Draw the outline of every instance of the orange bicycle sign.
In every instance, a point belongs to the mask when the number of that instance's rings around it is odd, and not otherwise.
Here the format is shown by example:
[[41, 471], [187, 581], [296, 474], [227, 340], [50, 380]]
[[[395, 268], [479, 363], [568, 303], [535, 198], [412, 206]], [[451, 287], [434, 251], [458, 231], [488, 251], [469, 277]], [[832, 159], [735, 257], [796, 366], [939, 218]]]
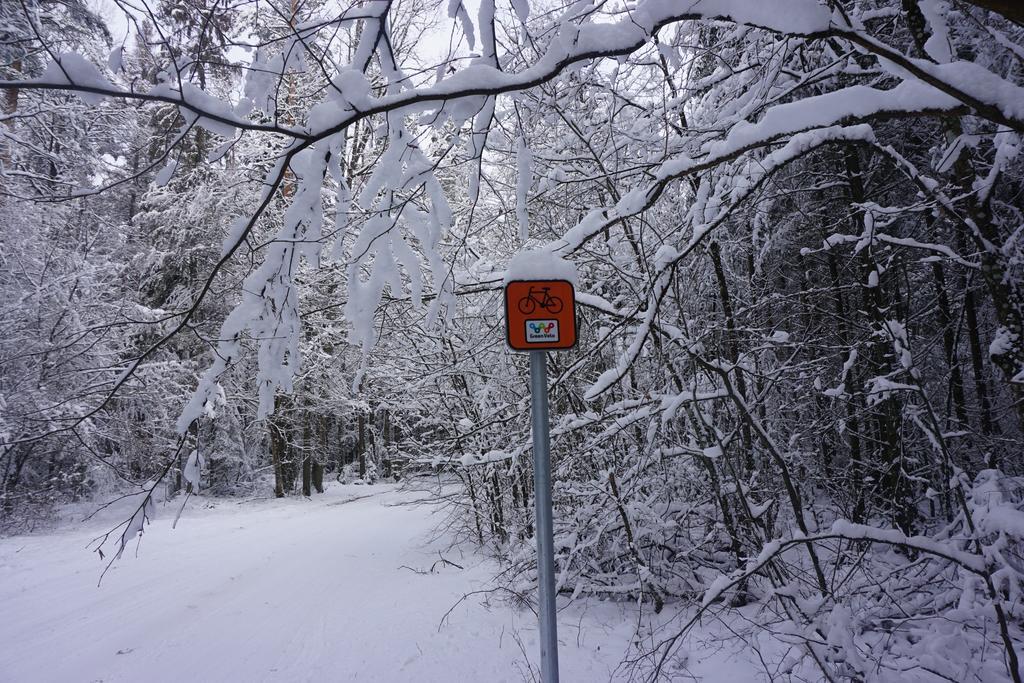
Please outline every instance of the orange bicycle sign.
[[510, 281], [505, 288], [505, 306], [508, 344], [512, 349], [524, 351], [559, 349], [568, 349], [575, 345], [577, 337], [574, 290], [572, 284], [565, 280]]

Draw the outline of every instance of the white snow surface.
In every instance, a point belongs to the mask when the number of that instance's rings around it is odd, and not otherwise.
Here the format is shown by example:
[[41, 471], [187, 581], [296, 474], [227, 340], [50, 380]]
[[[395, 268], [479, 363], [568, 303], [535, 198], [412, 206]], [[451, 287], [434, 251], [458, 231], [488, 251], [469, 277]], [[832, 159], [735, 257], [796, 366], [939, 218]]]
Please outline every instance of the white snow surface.
[[[195, 495], [175, 530], [170, 529], [176, 505], [159, 507], [138, 551], [127, 553], [96, 586], [103, 564], [84, 546], [120, 519], [114, 511], [77, 529], [0, 540], [0, 643], [0, 681], [206, 681], [515, 682], [536, 679], [538, 658], [536, 618], [531, 610], [511, 606], [497, 594], [464, 594], [493, 588], [497, 565], [468, 549], [452, 549], [446, 536], [433, 533], [439, 520], [430, 507], [407, 505], [418, 496], [391, 487], [330, 484], [326, 493], [311, 499], [208, 501]], [[625, 672], [616, 672], [639, 617], [634, 604], [579, 600], [559, 611], [560, 668], [563, 682], [625, 680]], [[702, 681], [760, 680], [750, 651], [721, 641], [724, 630], [710, 624], [696, 641], [687, 641], [686, 671]], [[462, 569], [440, 561], [442, 555]]]
[[[113, 85], [102, 75], [97, 67], [81, 55], [73, 52], [67, 52], [59, 55], [48, 63], [43, 74], [34, 82], [85, 87], [108, 91], [114, 90]], [[80, 91], [75, 94], [86, 103], [95, 106], [101, 103], [105, 97], [96, 93]]]
[[519, 252], [510, 260], [504, 275], [504, 283], [520, 280], [566, 280], [577, 285], [577, 273], [575, 265], [548, 250], [535, 250], [527, 249]]

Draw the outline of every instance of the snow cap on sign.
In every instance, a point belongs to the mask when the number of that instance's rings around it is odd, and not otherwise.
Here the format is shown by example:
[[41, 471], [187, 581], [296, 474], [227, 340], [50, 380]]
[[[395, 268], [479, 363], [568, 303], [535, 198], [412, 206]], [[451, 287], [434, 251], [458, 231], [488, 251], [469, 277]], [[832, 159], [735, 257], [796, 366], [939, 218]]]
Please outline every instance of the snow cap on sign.
[[518, 253], [510, 260], [504, 275], [504, 284], [519, 280], [566, 280], [577, 286], [577, 272], [574, 264], [563, 259], [550, 251], [542, 250], [523, 250]]

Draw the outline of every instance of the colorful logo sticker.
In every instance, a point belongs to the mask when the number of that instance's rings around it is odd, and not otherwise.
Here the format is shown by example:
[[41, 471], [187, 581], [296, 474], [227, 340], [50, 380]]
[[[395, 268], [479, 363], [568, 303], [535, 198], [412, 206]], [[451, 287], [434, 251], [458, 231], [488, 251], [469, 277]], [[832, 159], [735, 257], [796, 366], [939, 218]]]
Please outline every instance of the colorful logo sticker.
[[529, 320], [525, 322], [526, 328], [526, 341], [530, 343], [534, 343], [555, 342], [559, 341], [558, 321], [554, 320]]

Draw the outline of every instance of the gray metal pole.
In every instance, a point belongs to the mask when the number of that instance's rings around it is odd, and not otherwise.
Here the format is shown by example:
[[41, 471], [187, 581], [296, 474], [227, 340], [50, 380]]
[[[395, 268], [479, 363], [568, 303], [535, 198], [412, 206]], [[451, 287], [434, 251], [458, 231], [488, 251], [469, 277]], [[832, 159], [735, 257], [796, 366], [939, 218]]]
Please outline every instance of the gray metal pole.
[[559, 683], [556, 613], [551, 484], [549, 441], [549, 430], [546, 351], [530, 351], [531, 402], [534, 463], [536, 529], [541, 656], [541, 683]]

